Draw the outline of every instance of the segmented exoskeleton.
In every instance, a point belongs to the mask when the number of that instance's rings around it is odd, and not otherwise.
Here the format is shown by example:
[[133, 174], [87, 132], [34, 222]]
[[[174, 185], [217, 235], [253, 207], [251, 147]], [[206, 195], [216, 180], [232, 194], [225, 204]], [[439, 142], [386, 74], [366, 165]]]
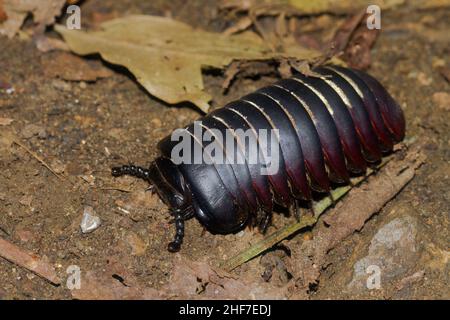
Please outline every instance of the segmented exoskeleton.
[[[174, 241], [169, 244], [169, 251], [179, 251], [184, 235], [184, 221], [194, 216], [212, 232], [225, 234], [237, 231], [249, 223], [256, 223], [264, 229], [269, 223], [274, 203], [284, 206], [297, 214], [298, 201], [311, 199], [313, 191], [328, 193], [332, 183], [349, 183], [351, 175], [364, 173], [367, 166], [380, 160], [383, 154], [392, 150], [393, 145], [404, 138], [405, 130], [404, 116], [399, 106], [378, 81], [364, 72], [336, 66], [324, 66], [313, 69], [320, 77], [299, 74], [258, 90], [204, 116], [200, 121], [202, 130], [217, 138], [218, 132], [225, 136], [228, 129], [242, 129], [257, 133], [261, 129], [276, 129], [277, 144], [274, 150], [262, 150], [262, 156], [276, 151], [279, 155], [278, 170], [270, 174], [261, 174], [262, 163], [249, 163], [248, 146], [236, 134], [233, 153], [242, 155], [247, 161], [243, 163], [187, 163], [175, 164], [171, 158], [176, 142], [168, 136], [158, 144], [161, 155], [152, 162], [148, 169], [131, 165], [113, 168], [112, 175], [117, 176], [126, 174], [143, 178], [152, 184], [161, 198], [169, 207], [175, 219], [176, 233]], [[194, 124], [184, 129], [193, 138], [191, 143], [205, 150], [207, 142], [194, 138]], [[230, 151], [223, 147], [225, 159]]]

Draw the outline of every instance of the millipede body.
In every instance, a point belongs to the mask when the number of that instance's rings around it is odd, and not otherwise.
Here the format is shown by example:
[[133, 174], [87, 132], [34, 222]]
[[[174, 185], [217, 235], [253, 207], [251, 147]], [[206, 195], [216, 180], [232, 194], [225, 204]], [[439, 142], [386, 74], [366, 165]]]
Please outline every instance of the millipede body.
[[[183, 240], [185, 220], [195, 216], [210, 232], [225, 234], [235, 232], [248, 224], [255, 224], [264, 230], [269, 222], [275, 203], [289, 209], [293, 214], [298, 215], [299, 201], [310, 201], [314, 192], [329, 193], [332, 183], [349, 183], [351, 175], [364, 173], [368, 165], [375, 163], [405, 137], [405, 122], [403, 112], [395, 101], [378, 81], [362, 71], [336, 66], [324, 66], [313, 69], [320, 77], [298, 74], [256, 91], [213, 111], [182, 130], [192, 138], [190, 144], [194, 150], [206, 151], [211, 141], [216, 141], [215, 155], [220, 152], [223, 160], [241, 156], [242, 163], [209, 161], [179, 163], [173, 159], [173, 152], [177, 146], [172, 134], [158, 143], [160, 154], [147, 168], [130, 165], [112, 168], [112, 175], [118, 176], [127, 174], [142, 178], [151, 183], [163, 201], [168, 205], [175, 220], [176, 232], [175, 238], [169, 245], [169, 251], [178, 251]], [[277, 155], [277, 170], [264, 173], [269, 153]], [[240, 129], [249, 132], [258, 148], [254, 149], [235, 132]], [[256, 134], [265, 129], [276, 144], [266, 143]], [[219, 137], [231, 136], [233, 143], [230, 147], [220, 143]], [[196, 124], [209, 139], [199, 139], [195, 134]], [[256, 154], [258, 161], [249, 161]]]

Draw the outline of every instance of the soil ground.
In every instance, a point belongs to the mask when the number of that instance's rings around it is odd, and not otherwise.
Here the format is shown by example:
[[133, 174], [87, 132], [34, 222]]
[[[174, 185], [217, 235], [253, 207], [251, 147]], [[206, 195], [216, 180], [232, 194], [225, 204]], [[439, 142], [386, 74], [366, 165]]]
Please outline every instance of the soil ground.
[[[12, 84], [15, 89], [14, 94], [0, 93], [0, 117], [15, 119], [11, 124], [0, 129], [14, 131], [23, 143], [54, 167], [63, 170], [69, 181], [59, 179], [20, 146], [0, 147], [0, 236], [55, 263], [61, 276], [69, 265], [78, 265], [83, 270], [103, 270], [114, 261], [120, 261], [141, 285], [158, 289], [167, 283], [176, 259], [166, 248], [174, 232], [166, 208], [155, 195], [145, 191], [148, 186], [143, 182], [130, 178], [112, 179], [109, 167], [129, 162], [146, 165], [157, 155], [156, 143], [174, 129], [188, 124], [199, 116], [198, 110], [185, 105], [169, 106], [153, 98], [142, 89], [129, 73], [115, 67], [112, 76], [90, 83], [66, 82], [50, 77], [43, 67], [52, 54], [39, 52], [31, 41], [0, 37], [0, 80]], [[351, 236], [331, 252], [331, 266], [322, 274], [319, 284], [308, 293], [310, 298], [349, 298], [357, 296], [344, 290], [355, 261], [366, 254], [369, 242], [379, 228], [403, 212], [418, 220], [419, 250], [425, 251], [431, 246], [446, 256], [442, 266], [432, 267], [427, 259], [418, 260], [415, 271], [425, 270], [425, 276], [401, 292], [393, 290], [372, 292], [368, 298], [450, 298], [448, 258], [449, 230], [449, 181], [450, 169], [449, 100], [439, 106], [432, 96], [438, 92], [449, 92], [450, 85], [438, 71], [438, 66], [449, 66], [450, 40], [406, 30], [383, 30], [384, 26], [405, 23], [415, 23], [445, 34], [450, 28], [450, 10], [444, 9], [433, 11], [392, 10], [383, 14], [381, 35], [372, 51], [373, 62], [369, 71], [382, 82], [401, 105], [406, 115], [408, 136], [427, 137], [427, 162], [408, 185], [357, 233]], [[95, 12], [137, 13], [163, 15], [170, 11], [174, 18], [208, 30], [219, 31], [227, 24], [214, 4], [207, 1], [86, 1], [81, 8], [86, 20]], [[195, 219], [187, 222], [186, 238], [181, 254], [194, 262], [205, 257], [214, 264], [247, 247], [250, 238], [261, 237], [251, 230], [235, 235], [219, 236], [205, 232]], [[11, 299], [70, 299], [72, 293], [63, 285], [57, 287], [6, 260], [0, 259], [0, 298]], [[227, 94], [223, 94], [220, 86], [224, 78], [220, 75], [206, 75], [205, 85], [215, 98], [213, 104], [216, 108], [227, 101], [249, 92], [276, 79], [267, 77], [256, 79], [237, 79]], [[83, 234], [79, 230], [84, 205], [91, 205], [103, 223], [94, 233]], [[257, 259], [234, 272], [245, 277], [251, 267], [254, 274], [262, 274], [264, 269]], [[288, 218], [281, 216], [275, 219], [271, 231], [284, 224]], [[343, 17], [332, 17], [337, 21]]]

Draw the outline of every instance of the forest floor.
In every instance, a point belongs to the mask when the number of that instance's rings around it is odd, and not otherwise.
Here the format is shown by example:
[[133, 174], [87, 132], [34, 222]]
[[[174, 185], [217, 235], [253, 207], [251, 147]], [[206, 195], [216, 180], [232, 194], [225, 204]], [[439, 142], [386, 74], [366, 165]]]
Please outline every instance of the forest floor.
[[[131, 162], [147, 166], [157, 154], [156, 143], [174, 129], [183, 126], [200, 117], [197, 109], [184, 105], [170, 106], [153, 98], [124, 70], [106, 65], [113, 71], [108, 77], [89, 82], [63, 81], [46, 69], [61, 52], [40, 52], [30, 39], [0, 37], [0, 80], [14, 86], [14, 92], [0, 91], [0, 118], [14, 119], [11, 123], [0, 125], [0, 132], [13, 132], [21, 143], [37, 154], [59, 173], [69, 178], [60, 180], [29, 152], [17, 144], [9, 144], [4, 137], [0, 142], [0, 237], [51, 261], [62, 280], [67, 278], [66, 269], [72, 265], [79, 266], [83, 276], [114, 288], [120, 298], [140, 298], [144, 288], [160, 289], [183, 283], [173, 272], [184, 261], [205, 261], [214, 266], [263, 237], [254, 230], [223, 236], [206, 233], [195, 218], [187, 222], [185, 241], [181, 253], [171, 254], [166, 249], [174, 231], [165, 205], [147, 190], [148, 184], [132, 178], [113, 179], [110, 174], [111, 166]], [[449, 43], [450, 9], [432, 11], [389, 10], [383, 13], [381, 34], [372, 51], [372, 63], [369, 70], [399, 102], [406, 115], [408, 137], [425, 137], [426, 163], [417, 171], [413, 180], [359, 231], [346, 238], [329, 253], [326, 267], [316, 283], [300, 294], [293, 289], [284, 295], [288, 298], [352, 298], [449, 299], [449, 241], [450, 177], [449, 83], [438, 70], [449, 65], [450, 49]], [[82, 6], [83, 17], [90, 20], [94, 12], [127, 14], [132, 13], [163, 15], [170, 12], [175, 19], [212, 31], [222, 31], [225, 24], [216, 6], [207, 1], [110, 1], [85, 1]], [[27, 270], [0, 258], [0, 299], [65, 299], [104, 296], [92, 287], [77, 293], [68, 289], [64, 281], [58, 287]], [[225, 76], [219, 73], [205, 75], [205, 88], [214, 95], [213, 107], [218, 107], [229, 101], [277, 79], [269, 76], [236, 79], [225, 95], [220, 88]], [[232, 272], [238, 281], [249, 282], [256, 287], [271, 283], [271, 288], [284, 288], [295, 280], [289, 272], [277, 271], [270, 277], [261, 276], [268, 270], [265, 257], [252, 260]], [[373, 290], [354, 284], [361, 275], [357, 267], [374, 256], [401, 255], [401, 264], [389, 268], [381, 279], [381, 288]], [[370, 249], [376, 238], [391, 232], [396, 225], [407, 243], [399, 243], [400, 248]], [[92, 233], [84, 234], [79, 229], [84, 206], [92, 206], [102, 225]], [[291, 248], [314, 236], [312, 230], [297, 235], [283, 244]], [[407, 23], [418, 25], [433, 33], [387, 28]], [[269, 232], [285, 224], [289, 218], [277, 214]], [[276, 253], [275, 258], [287, 264], [288, 255]], [[201, 299], [207, 282], [195, 291]], [[331, 16], [331, 22], [343, 20], [342, 16]]]

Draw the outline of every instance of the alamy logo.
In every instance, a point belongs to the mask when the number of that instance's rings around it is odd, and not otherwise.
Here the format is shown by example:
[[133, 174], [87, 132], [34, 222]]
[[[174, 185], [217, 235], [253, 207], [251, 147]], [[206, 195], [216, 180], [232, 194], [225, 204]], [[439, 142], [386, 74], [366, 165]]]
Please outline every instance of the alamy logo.
[[69, 290], [73, 290], [75, 289], [79, 290], [81, 287], [81, 270], [79, 266], [75, 265], [71, 265], [66, 269], [66, 273], [68, 274], [67, 282], [66, 280], [66, 285]]
[[366, 273], [369, 274], [369, 275], [367, 279], [366, 284], [367, 289], [371, 290], [376, 289], [380, 289], [381, 287], [381, 270], [379, 266], [377, 265], [369, 265], [366, 269]]
[[171, 136], [171, 141], [178, 142], [173, 148], [171, 152], [171, 160], [176, 164], [238, 164], [255, 165], [260, 166], [260, 175], [272, 175], [277, 173], [279, 169], [280, 154], [279, 141], [279, 129], [273, 129], [248, 130], [238, 129], [227, 129], [223, 131], [217, 129], [205, 127], [201, 121], [195, 121], [191, 130], [185, 129], [178, 129], [173, 132]]
[[71, 30], [77, 29], [77, 30], [81, 29], [81, 10], [79, 6], [77, 5], [72, 5], [68, 6], [66, 11], [69, 15], [67, 18], [66, 23], [66, 27]]
[[367, 28], [370, 30], [377, 29], [381, 29], [381, 10], [379, 6], [377, 5], [369, 5], [367, 8], [366, 13], [368, 14], [366, 22]]

